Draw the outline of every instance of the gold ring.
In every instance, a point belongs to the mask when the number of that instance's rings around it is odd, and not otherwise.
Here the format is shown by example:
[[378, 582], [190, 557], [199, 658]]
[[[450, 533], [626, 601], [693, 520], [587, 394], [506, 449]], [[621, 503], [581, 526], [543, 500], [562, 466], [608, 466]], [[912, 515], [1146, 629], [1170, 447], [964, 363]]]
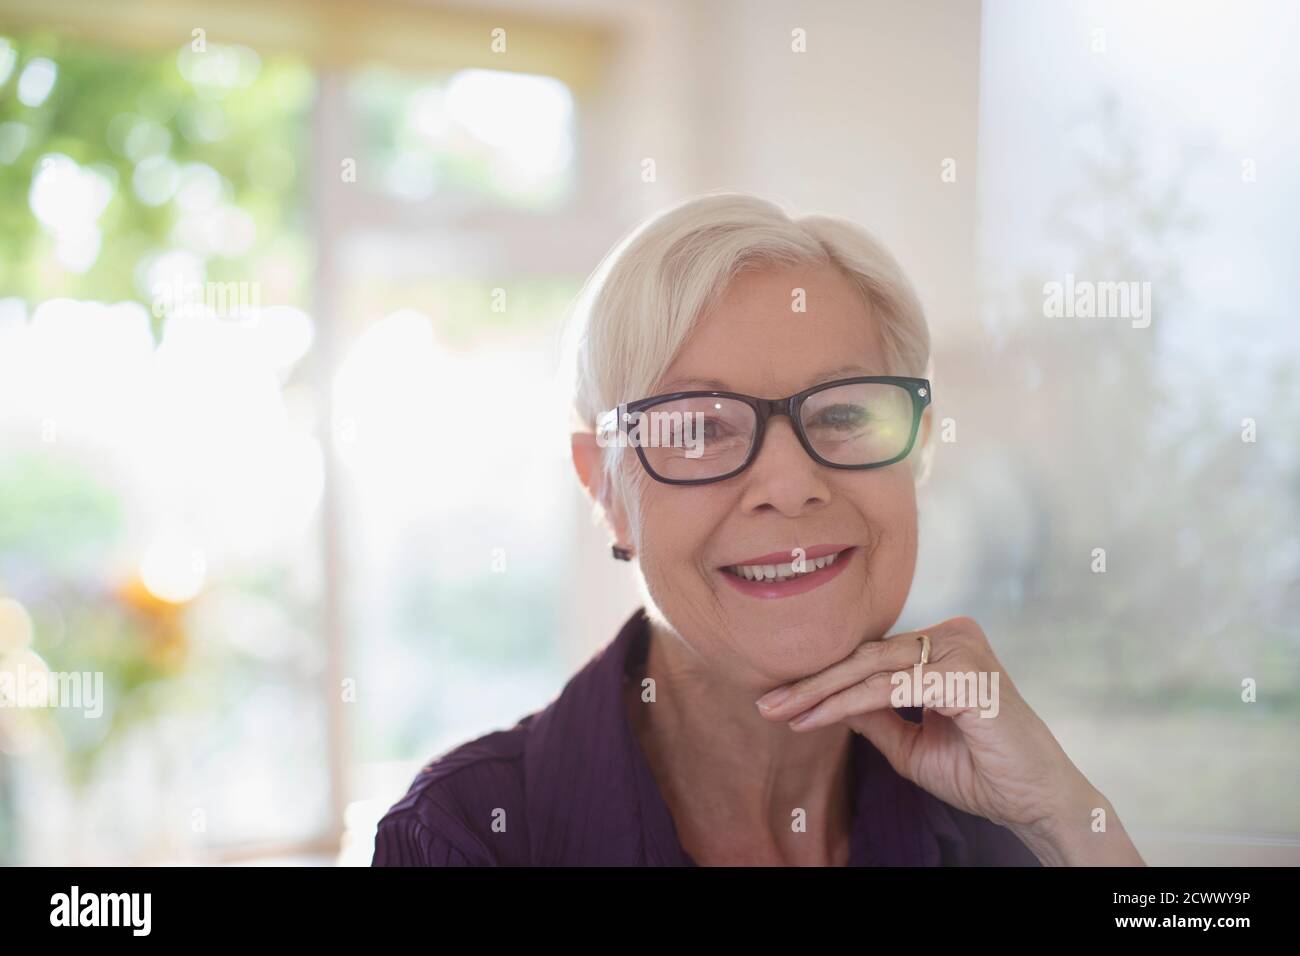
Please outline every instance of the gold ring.
[[931, 640], [928, 634], [920, 634], [917, 639], [922, 643], [920, 662], [921, 665], [928, 664], [930, 658]]

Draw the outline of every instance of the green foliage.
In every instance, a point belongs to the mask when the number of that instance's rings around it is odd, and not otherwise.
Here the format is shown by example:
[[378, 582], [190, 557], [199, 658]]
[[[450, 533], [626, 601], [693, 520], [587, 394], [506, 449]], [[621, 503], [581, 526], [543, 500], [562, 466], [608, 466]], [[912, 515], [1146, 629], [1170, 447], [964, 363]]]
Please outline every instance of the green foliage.
[[[30, 567], [42, 567], [59, 574], [70, 570], [67, 564], [84, 551], [106, 548], [119, 534], [123, 521], [119, 501], [114, 491], [98, 483], [88, 475], [84, 467], [49, 454], [29, 454], [9, 457], [0, 464], [0, 551], [6, 561], [20, 559]], [[68, 546], [76, 543], [76, 555]]]
[[[140, 267], [150, 256], [188, 249], [214, 281], [273, 279], [262, 302], [295, 304], [305, 299], [309, 129], [315, 77], [305, 64], [289, 57], [262, 62], [252, 50], [209, 44], [204, 52], [180, 49], [147, 54], [98, 48], [42, 32], [0, 38], [17, 52], [15, 67], [0, 86], [0, 147], [20, 142], [21, 150], [0, 148], [0, 298], [18, 296], [32, 306], [55, 297], [154, 304]], [[66, 457], [52, 444], [0, 456], [0, 595], [17, 582], [35, 625], [34, 649], [54, 671], [103, 673], [106, 711], [101, 720], [88, 720], [77, 710], [52, 709], [37, 715], [57, 729], [69, 784], [82, 785], [91, 779], [98, 762], [127, 731], [164, 713], [184, 686], [184, 664], [193, 651], [183, 610], [153, 599], [137, 584], [117, 582], [108, 572], [126, 535], [125, 497], [109, 476], [97, 475], [94, 462]], [[55, 238], [31, 208], [32, 187], [45, 159], [59, 153], [112, 183], [111, 198], [96, 222], [103, 235], [97, 258], [80, 274], [52, 256]], [[254, 239], [236, 254], [220, 254], [196, 245], [180, 226], [188, 212], [175, 196], [150, 204], [133, 184], [141, 160], [173, 163], [176, 170], [198, 169], [219, 185], [215, 203], [249, 217]], [[44, 101], [28, 106], [17, 95], [23, 70], [36, 58], [47, 58], [58, 67], [54, 86]], [[0, 791], [0, 858], [4, 854], [5, 798]], [[215, 680], [209, 661], [207, 684]]]
[[[140, 288], [136, 270], [144, 256], [178, 246], [173, 230], [181, 213], [173, 201], [154, 206], [143, 202], [132, 187], [136, 166], [125, 144], [132, 131], [153, 145], [134, 149], [137, 158], [147, 150], [179, 164], [202, 163], [220, 174], [228, 201], [254, 218], [257, 239], [240, 257], [215, 257], [209, 264], [210, 279], [248, 278], [256, 261], [305, 225], [306, 177], [298, 164], [307, 153], [308, 113], [314, 93], [313, 76], [305, 65], [293, 60], [260, 61], [248, 50], [241, 60], [240, 84], [193, 83], [180, 72], [186, 57], [235, 57], [229, 49], [210, 44], [206, 53], [193, 53], [188, 48], [149, 56], [88, 47], [48, 34], [30, 34], [10, 39], [18, 53], [17, 65], [0, 91], [0, 123], [22, 124], [24, 147], [9, 165], [0, 164], [0, 295], [17, 295], [32, 303], [60, 295], [111, 302], [132, 299], [150, 305], [149, 290]], [[56, 265], [51, 258], [52, 239], [29, 207], [29, 193], [42, 157], [57, 153], [104, 173], [113, 184], [112, 198], [98, 222], [104, 236], [97, 261], [81, 275]], [[17, 95], [18, 80], [25, 66], [38, 56], [57, 64], [58, 77], [49, 96], [35, 108], [22, 104]]]

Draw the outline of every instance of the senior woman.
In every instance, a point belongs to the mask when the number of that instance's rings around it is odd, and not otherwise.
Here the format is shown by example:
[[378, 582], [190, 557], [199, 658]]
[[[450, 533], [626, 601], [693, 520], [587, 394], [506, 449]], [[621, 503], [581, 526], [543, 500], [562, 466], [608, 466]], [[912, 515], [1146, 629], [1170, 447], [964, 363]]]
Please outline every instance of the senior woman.
[[638, 561], [645, 603], [544, 709], [452, 750], [427, 765], [378, 826], [374, 865], [1141, 865], [1142, 861], [1109, 802], [1073, 763], [1007, 677], [978, 623], [961, 616], [912, 633], [889, 635], [909, 594], [917, 553], [917, 489], [930, 445], [929, 333], [918, 299], [893, 257], [858, 225], [828, 216], [793, 217], [760, 198], [723, 192], [698, 198], [658, 214], [628, 235], [592, 275], [575, 309], [575, 467], [613, 537], [612, 556]]

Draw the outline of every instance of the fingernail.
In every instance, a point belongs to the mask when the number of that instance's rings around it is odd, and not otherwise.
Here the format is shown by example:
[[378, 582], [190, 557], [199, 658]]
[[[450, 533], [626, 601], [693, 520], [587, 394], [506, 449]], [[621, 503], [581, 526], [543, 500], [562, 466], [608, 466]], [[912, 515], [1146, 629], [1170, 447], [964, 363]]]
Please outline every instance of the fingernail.
[[766, 694], [756, 702], [760, 710], [769, 710], [778, 706], [790, 696], [790, 690], [788, 687], [780, 687]]

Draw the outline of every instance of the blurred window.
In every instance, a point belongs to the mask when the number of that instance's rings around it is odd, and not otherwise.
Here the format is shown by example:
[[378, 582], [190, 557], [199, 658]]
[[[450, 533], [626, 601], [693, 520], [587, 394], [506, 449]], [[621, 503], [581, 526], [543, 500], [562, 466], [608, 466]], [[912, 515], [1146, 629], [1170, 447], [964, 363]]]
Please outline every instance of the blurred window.
[[0, 656], [57, 671], [102, 671], [106, 713], [0, 709], [0, 862], [146, 861], [330, 848], [348, 795], [384, 793], [442, 743], [505, 724], [546, 701], [563, 675], [556, 649], [571, 515], [563, 506], [571, 494], [556, 377], [556, 327], [589, 264], [564, 255], [537, 269], [537, 242], [568, 242], [576, 228], [576, 103], [567, 84], [550, 76], [467, 67], [424, 73], [373, 66], [317, 68], [309, 59], [198, 39], [170, 52], [141, 53], [29, 31], [0, 36]]

